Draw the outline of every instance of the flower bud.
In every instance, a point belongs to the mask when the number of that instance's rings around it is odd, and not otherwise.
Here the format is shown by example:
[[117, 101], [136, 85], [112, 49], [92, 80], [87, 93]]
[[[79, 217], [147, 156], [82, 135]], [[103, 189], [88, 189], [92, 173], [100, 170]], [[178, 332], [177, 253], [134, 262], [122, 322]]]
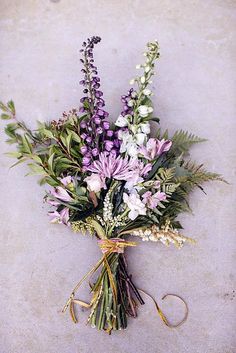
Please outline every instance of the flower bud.
[[104, 121], [103, 124], [104, 129], [107, 130], [110, 128], [110, 123], [108, 121]]
[[83, 165], [88, 166], [90, 164], [91, 158], [89, 157], [83, 157], [82, 162]]
[[114, 133], [112, 130], [107, 130], [107, 137], [112, 137]]
[[84, 156], [88, 150], [87, 146], [83, 145], [85, 146], [81, 146], [80, 151]]
[[100, 153], [99, 152], [97, 148], [93, 148], [95, 149], [91, 149], [93, 150], [91, 151], [93, 156], [95, 157], [96, 156]]
[[113, 141], [107, 140], [104, 141], [105, 148], [107, 151], [111, 151], [111, 148], [112, 150], [114, 143], [113, 145]]

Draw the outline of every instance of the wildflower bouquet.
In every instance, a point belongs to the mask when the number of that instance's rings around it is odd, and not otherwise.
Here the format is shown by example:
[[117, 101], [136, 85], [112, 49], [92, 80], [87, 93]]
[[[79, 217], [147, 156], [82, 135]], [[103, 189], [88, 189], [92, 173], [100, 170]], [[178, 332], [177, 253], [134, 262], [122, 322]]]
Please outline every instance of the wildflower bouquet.
[[[188, 196], [195, 187], [202, 189], [202, 183], [212, 180], [223, 180], [219, 174], [207, 172], [204, 168], [186, 158], [192, 145], [204, 140], [182, 130], [169, 137], [168, 132], [157, 129], [155, 136], [150, 137], [150, 122], [159, 123], [159, 119], [153, 115], [152, 92], [149, 85], [154, 74], [154, 65], [159, 56], [159, 47], [156, 41], [147, 44], [144, 64], [136, 66], [142, 73], [131, 81], [131, 85], [137, 85], [120, 98], [123, 105], [122, 111], [114, 124], [107, 120], [109, 115], [106, 109], [97, 68], [94, 62], [93, 48], [100, 42], [100, 37], [92, 37], [82, 44], [81, 57], [83, 79], [79, 82], [83, 87], [84, 97], [80, 99], [81, 105], [78, 110], [74, 109], [65, 114], [57, 121], [39, 122], [37, 130], [31, 130], [17, 118], [13, 101], [0, 105], [2, 112], [1, 118], [10, 121], [6, 126], [5, 131], [8, 136], [7, 142], [17, 146], [17, 151], [8, 154], [18, 159], [15, 164], [26, 162], [30, 169], [29, 174], [40, 174], [39, 184], [48, 184], [45, 199], [52, 209], [48, 212], [52, 222], [64, 224], [75, 232], [89, 233], [94, 236], [102, 253], [102, 257], [74, 288], [63, 310], [69, 308], [73, 321], [77, 323], [75, 303], [91, 309], [88, 321], [92, 327], [108, 331], [127, 328], [127, 316], [136, 317], [137, 303], [144, 304], [141, 294], [131, 279], [124, 254], [125, 248], [138, 245], [130, 236], [146, 241], [160, 242], [166, 245], [173, 244], [180, 249], [185, 242], [193, 241], [179, 232], [182, 227], [176, 217], [182, 212], [190, 210]], [[90, 276], [91, 300], [88, 304], [78, 299], [77, 292], [84, 280]], [[157, 310], [165, 323], [170, 325], [155, 301]]]

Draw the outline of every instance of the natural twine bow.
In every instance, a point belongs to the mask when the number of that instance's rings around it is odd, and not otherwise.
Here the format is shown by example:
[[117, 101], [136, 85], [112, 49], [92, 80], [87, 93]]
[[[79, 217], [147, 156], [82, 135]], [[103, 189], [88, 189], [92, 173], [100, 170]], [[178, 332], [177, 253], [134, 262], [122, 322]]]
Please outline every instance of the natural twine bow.
[[[102, 258], [98, 261], [96, 265], [79, 281], [73, 290], [62, 311], [64, 313], [69, 306], [72, 320], [76, 323], [78, 322], [75, 313], [74, 308], [74, 304], [77, 304], [83, 307], [88, 308], [92, 307], [96, 303], [99, 298], [100, 292], [100, 287], [94, 293], [90, 303], [85, 302], [74, 298], [77, 291], [82, 284], [88, 277], [93, 275], [100, 267], [103, 264], [106, 268], [111, 287], [113, 294], [115, 303], [117, 300], [117, 289], [115, 284], [110, 266], [107, 259], [108, 256], [113, 253], [124, 253], [124, 247], [135, 246], [138, 244], [135, 242], [130, 242], [123, 239], [117, 238], [110, 239], [104, 239], [98, 240], [98, 244], [103, 254]], [[174, 328], [178, 327], [183, 324], [186, 320], [188, 316], [188, 307], [184, 299], [179, 296], [175, 294], [167, 294], [161, 298], [163, 300], [169, 296], [173, 296], [179, 299], [184, 303], [185, 307], [185, 314], [183, 319], [177, 324], [170, 324], [166, 317], [160, 308], [155, 298], [142, 289], [137, 289], [141, 292], [148, 296], [153, 301], [159, 315], [163, 322], [170, 328]]]

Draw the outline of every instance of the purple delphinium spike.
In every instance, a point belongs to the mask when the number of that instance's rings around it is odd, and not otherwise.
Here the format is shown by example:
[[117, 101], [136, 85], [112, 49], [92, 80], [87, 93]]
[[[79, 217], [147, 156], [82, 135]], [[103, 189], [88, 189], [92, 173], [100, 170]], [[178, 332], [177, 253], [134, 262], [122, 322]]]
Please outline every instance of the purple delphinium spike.
[[84, 156], [82, 160], [82, 165], [86, 168], [94, 159], [98, 158], [100, 152], [105, 150], [107, 151], [116, 148], [118, 152], [119, 147], [116, 143], [115, 147], [112, 139], [114, 139], [112, 131], [110, 128], [110, 123], [104, 119], [108, 117], [109, 113], [104, 110], [105, 102], [103, 98], [103, 92], [101, 91], [97, 68], [94, 64], [93, 51], [95, 45], [101, 41], [101, 37], [95, 36], [87, 39], [87, 42], [83, 42], [82, 48], [80, 51], [83, 55], [80, 60], [84, 66], [82, 70], [81, 70], [84, 75], [84, 79], [79, 82], [83, 87], [83, 93], [86, 95], [79, 100], [82, 104], [79, 110], [86, 115], [80, 124], [81, 135], [84, 145], [81, 149], [81, 152]]
[[123, 104], [123, 111], [121, 113], [122, 116], [124, 116], [128, 114], [133, 115], [133, 106], [136, 99], [137, 101], [137, 92], [132, 88], [128, 91], [127, 95], [122, 95], [121, 97], [121, 101]]

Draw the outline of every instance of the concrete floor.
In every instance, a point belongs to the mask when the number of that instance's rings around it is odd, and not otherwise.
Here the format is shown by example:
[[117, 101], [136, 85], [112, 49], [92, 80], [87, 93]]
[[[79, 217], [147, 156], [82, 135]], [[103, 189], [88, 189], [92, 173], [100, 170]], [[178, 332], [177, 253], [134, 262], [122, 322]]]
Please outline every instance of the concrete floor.
[[[135, 65], [142, 60], [142, 52], [147, 41], [158, 38], [161, 48], [161, 55], [153, 85], [155, 89], [155, 109], [163, 127], [169, 127], [171, 131], [184, 128], [208, 139], [206, 143], [191, 150], [193, 158], [205, 164], [210, 170], [222, 173], [231, 185], [216, 183], [206, 186], [207, 197], [198, 190], [191, 196], [194, 216], [185, 215], [181, 217], [185, 227], [185, 234], [197, 239], [197, 246], [187, 246], [180, 251], [155, 244], [142, 243], [136, 248], [129, 251], [128, 258], [131, 271], [138, 286], [145, 289], [159, 300], [166, 293], [177, 293], [186, 299], [190, 311], [188, 321], [180, 328], [171, 330], [164, 326], [157, 315], [152, 303], [147, 299], [136, 320], [130, 320], [128, 330], [108, 336], [85, 325], [88, 313], [79, 309], [80, 323], [74, 326], [68, 315], [62, 315], [60, 311], [74, 284], [88, 271], [100, 254], [94, 239], [73, 234], [65, 227], [48, 224], [47, 207], [42, 203], [43, 189], [39, 188], [34, 177], [24, 178], [27, 169], [23, 166], [9, 170], [11, 162], [3, 153], [9, 150], [1, 129], [0, 217], [1, 227], [0, 284], [0, 353], [189, 353], [236, 353], [236, 341], [233, 336], [235, 325], [235, 273], [232, 268], [236, 258], [235, 247], [235, 135], [236, 131], [235, 116], [235, 56], [236, 2], [228, 0], [152, 0], [146, 1], [132, 0], [90, 0], [84, 1], [66, 0], [0, 0], [0, 96], [2, 100], [14, 99], [19, 117], [23, 119], [33, 128], [37, 119], [46, 120], [60, 117], [61, 111], [78, 106], [81, 93], [78, 84], [80, 77], [80, 64], [78, 58], [78, 50], [83, 39], [94, 34], [99, 35], [104, 39], [96, 50], [96, 57], [108, 108], [114, 120], [121, 110], [119, 96], [127, 92], [129, 79], [135, 74]], [[178, 301], [170, 299], [160, 305], [172, 321], [176, 323], [183, 313]], [[81, 292], [81, 298], [88, 299], [88, 291], [85, 287]]]

